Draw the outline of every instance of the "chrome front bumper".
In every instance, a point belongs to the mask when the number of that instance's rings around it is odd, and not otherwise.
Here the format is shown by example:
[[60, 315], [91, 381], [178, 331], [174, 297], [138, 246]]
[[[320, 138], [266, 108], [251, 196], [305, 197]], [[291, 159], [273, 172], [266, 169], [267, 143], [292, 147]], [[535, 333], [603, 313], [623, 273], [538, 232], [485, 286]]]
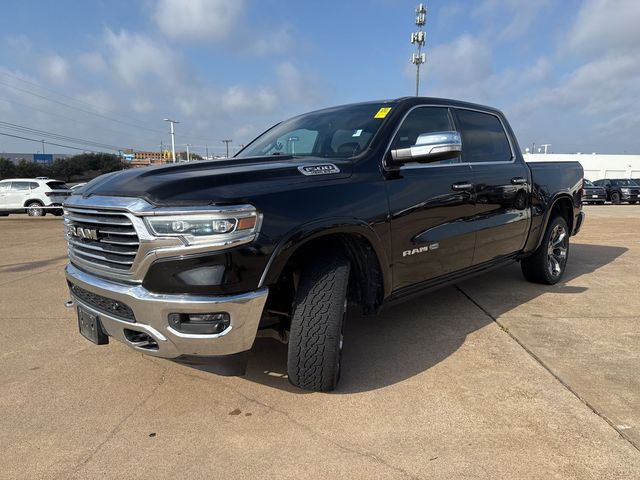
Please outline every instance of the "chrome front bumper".
[[[140, 285], [126, 285], [111, 282], [86, 273], [68, 263], [65, 270], [68, 282], [96, 295], [125, 304], [132, 309], [136, 321], [128, 321], [106, 313], [104, 309], [99, 309], [70, 292], [74, 303], [98, 317], [106, 334], [145, 354], [167, 358], [176, 358], [183, 355], [196, 356], [223, 356], [247, 351], [252, 347], [268, 292], [267, 288], [247, 293], [225, 296], [204, 296], [155, 294], [145, 289]], [[172, 313], [211, 313], [214, 312], [227, 312], [230, 316], [231, 326], [219, 334], [209, 334], [203, 335], [182, 333], [173, 329], [168, 323], [168, 315]], [[133, 331], [148, 335], [157, 343], [157, 349], [149, 348], [131, 340]]]

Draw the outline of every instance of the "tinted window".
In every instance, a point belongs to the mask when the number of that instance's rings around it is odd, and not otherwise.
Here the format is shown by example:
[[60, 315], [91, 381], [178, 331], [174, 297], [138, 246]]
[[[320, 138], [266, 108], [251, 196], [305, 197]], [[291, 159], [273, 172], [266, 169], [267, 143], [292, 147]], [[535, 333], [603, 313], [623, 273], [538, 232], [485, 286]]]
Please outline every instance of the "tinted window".
[[69, 188], [64, 182], [56, 181], [50, 181], [46, 184], [52, 189], [59, 189], [68, 190]]
[[12, 190], [16, 190], [20, 191], [29, 190], [31, 182], [12, 182]]
[[0, 183], [0, 192], [5, 192], [9, 190], [10, 186], [10, 182], [2, 182], [4, 183]]
[[[408, 148], [416, 144], [416, 140], [420, 135], [430, 133], [448, 131], [454, 130], [449, 113], [447, 108], [433, 107], [419, 107], [410, 112], [401, 125], [394, 138], [391, 148], [395, 149]], [[459, 163], [460, 159], [457, 158], [438, 162], [433, 162], [430, 164], [442, 164]]]
[[594, 186], [594, 184], [590, 181], [586, 179], [584, 179], [584, 185], [589, 186]]
[[627, 180], [624, 179], [620, 180], [611, 180], [612, 185], [621, 187], [624, 186], [629, 186], [633, 187], [638, 186], [633, 180]]
[[35, 189], [39, 188], [39, 184], [35, 182], [29, 182], [29, 185], [31, 189]]
[[512, 155], [509, 143], [507, 137], [500, 121], [496, 116], [489, 114], [468, 110], [456, 110], [456, 114], [462, 138], [464, 161], [476, 163], [481, 162], [504, 162], [511, 161]]

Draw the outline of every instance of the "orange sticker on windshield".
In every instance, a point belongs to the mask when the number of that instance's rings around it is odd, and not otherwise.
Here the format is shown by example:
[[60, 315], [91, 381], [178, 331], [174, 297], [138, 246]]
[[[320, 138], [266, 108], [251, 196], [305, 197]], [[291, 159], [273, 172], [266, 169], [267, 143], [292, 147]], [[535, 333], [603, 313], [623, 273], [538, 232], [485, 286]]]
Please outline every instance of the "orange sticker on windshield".
[[374, 118], [378, 119], [382, 119], [386, 117], [391, 110], [391, 107], [383, 107], [378, 110], [379, 111], [375, 114]]

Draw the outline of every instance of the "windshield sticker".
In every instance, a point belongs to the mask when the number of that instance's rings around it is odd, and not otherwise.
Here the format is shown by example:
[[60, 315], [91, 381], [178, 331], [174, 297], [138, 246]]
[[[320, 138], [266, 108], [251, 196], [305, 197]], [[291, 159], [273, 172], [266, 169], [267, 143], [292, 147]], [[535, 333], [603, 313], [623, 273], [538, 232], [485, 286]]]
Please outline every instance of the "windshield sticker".
[[358, 129], [353, 133], [352, 137], [358, 137], [362, 134], [363, 130], [364, 129]]
[[374, 118], [379, 119], [384, 119], [388, 114], [391, 110], [391, 107], [383, 107], [378, 110], [379, 111], [375, 114]]
[[315, 165], [299, 166], [298, 169], [303, 175], [310, 176], [331, 174], [335, 174], [340, 173], [339, 169], [336, 165], [332, 164], [323, 164], [319, 165]]

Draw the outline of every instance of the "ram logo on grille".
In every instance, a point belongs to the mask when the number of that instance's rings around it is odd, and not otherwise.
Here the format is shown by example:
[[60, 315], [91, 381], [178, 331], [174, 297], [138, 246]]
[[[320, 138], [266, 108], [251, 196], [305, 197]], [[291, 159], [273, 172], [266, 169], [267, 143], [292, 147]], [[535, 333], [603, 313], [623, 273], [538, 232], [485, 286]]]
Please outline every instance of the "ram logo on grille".
[[70, 235], [78, 238], [90, 240], [98, 240], [98, 230], [89, 228], [77, 227], [73, 225], [68, 226], [68, 231]]

